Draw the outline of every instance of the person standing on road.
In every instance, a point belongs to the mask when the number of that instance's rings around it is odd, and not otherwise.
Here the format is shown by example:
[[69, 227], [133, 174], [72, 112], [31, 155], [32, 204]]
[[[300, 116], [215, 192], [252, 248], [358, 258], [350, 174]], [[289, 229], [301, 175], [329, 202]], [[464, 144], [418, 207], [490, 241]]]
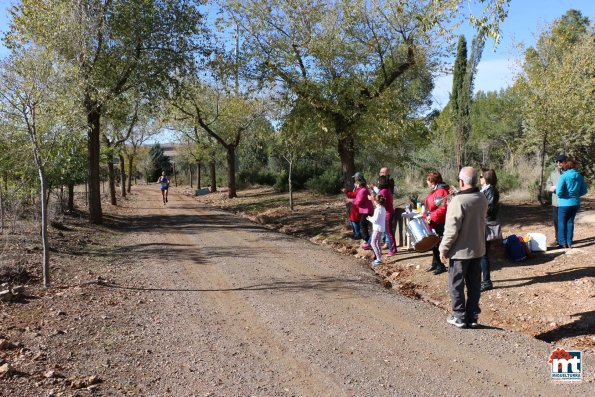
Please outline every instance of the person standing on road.
[[366, 186], [365, 178], [361, 172], [356, 172], [353, 177], [356, 183], [363, 187], [362, 189], [358, 190], [354, 199], [353, 200], [353, 204], [358, 208], [360, 215], [360, 231], [363, 241], [361, 248], [369, 250], [371, 249], [370, 242], [370, 236], [368, 223], [368, 216], [372, 215], [374, 211], [374, 207], [372, 202], [369, 197], [369, 192]]
[[162, 175], [159, 178], [157, 182], [158, 183], [160, 184], [160, 189], [162, 194], [163, 204], [165, 205], [168, 201], [168, 191], [170, 182], [167, 176], [165, 171], [162, 171]]
[[558, 197], [558, 241], [561, 246], [572, 249], [574, 226], [574, 220], [580, 205], [580, 197], [587, 193], [587, 188], [583, 176], [576, 170], [574, 161], [567, 159], [563, 166], [564, 171], [557, 183], [555, 190]]
[[[430, 226], [435, 231], [438, 236], [442, 237], [444, 232], [444, 227], [447, 209], [447, 202], [446, 198], [449, 194], [449, 186], [444, 182], [440, 173], [436, 171], [428, 172], [426, 181], [428, 186], [431, 190], [424, 202], [426, 210], [430, 213], [427, 219]], [[432, 265], [425, 270], [435, 275], [446, 272], [446, 268], [440, 259], [440, 253], [437, 245], [432, 249], [433, 255]]]
[[377, 266], [382, 264], [380, 243], [381, 237], [384, 234], [386, 225], [386, 219], [387, 215], [385, 207], [386, 200], [384, 196], [380, 194], [372, 196], [372, 200], [375, 208], [372, 216], [367, 219], [372, 223], [373, 230], [371, 238], [371, 245], [375, 255], [375, 259], [372, 265]]
[[[488, 202], [488, 205], [486, 221], [489, 225], [498, 225], [499, 197], [499, 192], [496, 187], [497, 183], [497, 179], [496, 172], [492, 169], [488, 170], [484, 171], [480, 177], [481, 185], [481, 192], [485, 195]], [[493, 285], [491, 280], [490, 271], [489, 250], [491, 241], [486, 241], [485, 253], [481, 259], [481, 271], [482, 275], [481, 288], [482, 292], [492, 289]]]
[[[464, 327], [468, 324], [472, 328], [478, 327], [479, 306], [481, 282], [481, 272], [480, 261], [485, 252], [485, 239], [486, 217], [488, 205], [486, 197], [477, 187], [477, 173], [473, 167], [468, 166], [461, 169], [459, 176], [459, 183], [460, 191], [450, 202], [447, 209], [444, 235], [439, 247], [440, 257], [443, 264], [448, 264], [448, 286], [452, 307], [452, 314], [448, 317], [447, 322], [459, 328]], [[465, 285], [467, 289], [467, 296], [465, 299]]]
[[554, 225], [555, 233], [555, 238], [554, 246], [557, 248], [562, 248], [561, 244], [558, 239], [558, 196], [556, 192], [556, 186], [560, 177], [562, 173], [562, 168], [567, 160], [567, 155], [561, 154], [555, 157], [556, 167], [552, 173], [551, 173], [546, 182], [546, 191], [550, 192], [551, 194], [552, 214], [551, 212], [552, 220]]

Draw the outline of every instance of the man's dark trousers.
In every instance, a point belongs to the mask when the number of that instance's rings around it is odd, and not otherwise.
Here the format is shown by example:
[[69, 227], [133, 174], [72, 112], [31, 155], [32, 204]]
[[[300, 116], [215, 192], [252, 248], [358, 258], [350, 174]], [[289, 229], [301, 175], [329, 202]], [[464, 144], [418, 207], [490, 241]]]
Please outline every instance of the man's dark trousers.
[[[476, 319], [481, 311], [479, 305], [481, 290], [481, 258], [463, 259], [451, 259], [449, 265], [448, 273], [449, 281], [449, 293], [451, 298], [453, 315], [464, 322], [470, 322]], [[467, 289], [467, 297], [465, 297], [465, 286]]]

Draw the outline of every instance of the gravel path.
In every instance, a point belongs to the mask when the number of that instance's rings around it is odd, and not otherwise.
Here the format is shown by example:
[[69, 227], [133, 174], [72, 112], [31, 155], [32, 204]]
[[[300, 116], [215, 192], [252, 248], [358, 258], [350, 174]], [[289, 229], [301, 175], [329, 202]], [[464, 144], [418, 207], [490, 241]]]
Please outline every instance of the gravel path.
[[101, 374], [106, 381], [103, 390], [107, 395], [180, 396], [359, 396], [526, 395], [593, 395], [593, 360], [585, 361], [584, 376], [588, 381], [578, 384], [551, 384], [546, 361], [554, 346], [521, 335], [492, 328], [458, 329], [445, 323], [447, 313], [426, 303], [405, 298], [385, 290], [365, 265], [349, 256], [341, 256], [321, 246], [270, 231], [226, 213], [200, 207], [193, 198], [172, 193], [168, 205], [160, 204], [160, 194], [156, 189], [143, 187], [143, 195], [131, 203], [135, 213], [127, 219], [119, 250], [130, 258], [131, 275], [104, 286], [127, 293], [130, 302], [123, 308], [129, 321], [118, 325], [119, 336], [112, 341], [110, 352]]

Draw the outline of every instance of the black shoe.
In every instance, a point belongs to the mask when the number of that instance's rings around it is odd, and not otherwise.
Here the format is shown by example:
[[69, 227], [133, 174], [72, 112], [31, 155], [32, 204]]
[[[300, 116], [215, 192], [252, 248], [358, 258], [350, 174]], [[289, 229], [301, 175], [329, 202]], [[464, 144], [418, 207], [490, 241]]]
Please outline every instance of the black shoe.
[[438, 267], [438, 265], [434, 263], [432, 263], [432, 265], [425, 270], [427, 272], [431, 272], [435, 271]]
[[443, 265], [439, 265], [432, 273], [432, 274], [437, 275], [443, 273], [447, 271], [446, 267]]
[[480, 291], [482, 292], [493, 289], [493, 286], [491, 282], [484, 282], [486, 283], [482, 283], [481, 286]]
[[468, 327], [473, 328], [479, 328], [480, 325], [479, 324], [477, 316], [476, 318], [474, 318], [470, 321], [467, 323]]

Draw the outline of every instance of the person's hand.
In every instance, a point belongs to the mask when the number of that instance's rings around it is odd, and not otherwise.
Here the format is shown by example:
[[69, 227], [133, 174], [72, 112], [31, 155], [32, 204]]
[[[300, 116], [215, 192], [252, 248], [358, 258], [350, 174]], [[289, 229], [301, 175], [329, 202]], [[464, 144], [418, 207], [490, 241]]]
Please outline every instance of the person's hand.
[[440, 259], [442, 263], [446, 265], [448, 262], [448, 258], [442, 253], [440, 253]]
[[341, 188], [341, 192], [345, 193], [346, 192], [346, 188]]

